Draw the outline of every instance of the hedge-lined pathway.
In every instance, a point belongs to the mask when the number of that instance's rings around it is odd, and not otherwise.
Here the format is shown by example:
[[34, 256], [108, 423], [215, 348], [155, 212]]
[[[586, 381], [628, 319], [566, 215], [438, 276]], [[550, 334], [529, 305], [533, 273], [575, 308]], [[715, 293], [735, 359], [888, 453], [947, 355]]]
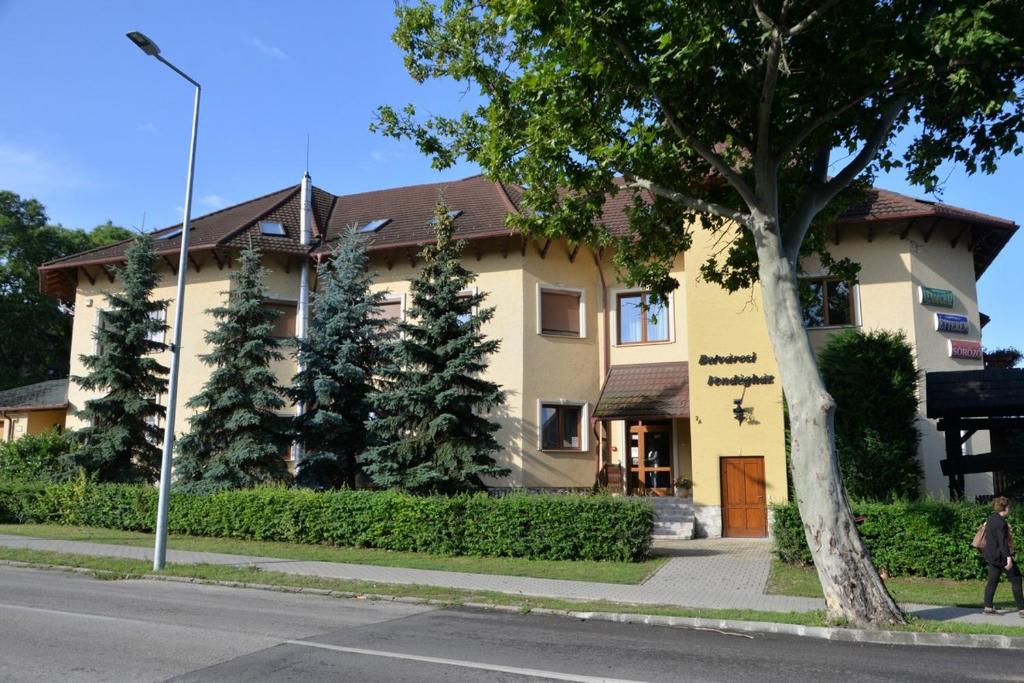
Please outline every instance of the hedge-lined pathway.
[[[415, 569], [175, 550], [167, 550], [168, 562], [179, 564], [216, 564], [246, 566], [291, 574], [398, 584], [412, 584], [543, 597], [608, 601], [639, 604], [660, 604], [695, 608], [742, 609], [788, 612], [824, 609], [822, 599], [765, 594], [771, 564], [770, 543], [763, 540], [702, 539], [658, 544], [658, 551], [672, 557], [653, 577], [639, 586]], [[0, 545], [7, 547], [152, 561], [152, 548], [37, 538], [0, 534]], [[1020, 619], [980, 614], [980, 610], [905, 604], [903, 608], [920, 617], [940, 620], [1020, 626]]]

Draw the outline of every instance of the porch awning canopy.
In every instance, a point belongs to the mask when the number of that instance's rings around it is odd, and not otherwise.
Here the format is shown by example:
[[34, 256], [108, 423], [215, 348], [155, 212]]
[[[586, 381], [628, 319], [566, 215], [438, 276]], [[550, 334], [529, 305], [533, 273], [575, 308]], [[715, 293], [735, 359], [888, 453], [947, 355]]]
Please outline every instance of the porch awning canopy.
[[609, 370], [598, 404], [592, 416], [596, 419], [662, 419], [689, 418], [688, 362], [670, 362], [613, 366]]

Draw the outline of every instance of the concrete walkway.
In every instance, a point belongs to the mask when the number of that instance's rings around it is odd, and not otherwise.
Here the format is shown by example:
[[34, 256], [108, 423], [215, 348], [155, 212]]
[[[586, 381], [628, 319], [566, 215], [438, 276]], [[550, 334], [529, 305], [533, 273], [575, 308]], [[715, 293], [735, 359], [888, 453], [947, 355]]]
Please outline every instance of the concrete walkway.
[[[168, 562], [178, 564], [216, 564], [253, 567], [290, 574], [386, 583], [426, 585], [529, 596], [719, 609], [732, 608], [787, 612], [825, 609], [821, 599], [765, 594], [771, 563], [770, 542], [764, 540], [700, 539], [687, 541], [659, 542], [655, 552], [671, 556], [669, 561], [642, 585], [629, 585], [415, 569], [175, 550], [168, 550]], [[86, 542], [46, 539], [0, 534], [0, 546], [88, 555], [152, 561], [152, 548]], [[1014, 626], [1024, 625], [1014, 612], [1003, 616], [984, 615], [977, 609], [920, 605], [903, 605], [904, 609], [918, 617], [939, 620]]]

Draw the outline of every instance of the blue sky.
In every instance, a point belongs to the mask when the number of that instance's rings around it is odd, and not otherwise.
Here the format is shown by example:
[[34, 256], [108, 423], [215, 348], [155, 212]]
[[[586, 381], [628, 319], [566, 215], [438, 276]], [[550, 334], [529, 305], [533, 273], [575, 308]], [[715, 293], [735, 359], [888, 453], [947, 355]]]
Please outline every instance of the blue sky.
[[[198, 215], [296, 183], [304, 171], [307, 133], [310, 139], [310, 170], [315, 183], [337, 194], [459, 177], [477, 172], [468, 164], [439, 174], [411, 145], [371, 134], [367, 128], [377, 105], [415, 103], [424, 113], [457, 113], [467, 104], [457, 84], [416, 84], [404, 71], [401, 54], [389, 39], [394, 26], [392, 1], [272, 2], [253, 1], [95, 2], [0, 0], [0, 69], [8, 92], [0, 112], [0, 187], [42, 201], [52, 220], [70, 227], [90, 227], [108, 220], [129, 227], [160, 228], [180, 220], [192, 102], [191, 87], [167, 68], [142, 53], [123, 36], [132, 29], [146, 33], [161, 47], [163, 55], [203, 84], [194, 208]], [[986, 347], [1024, 346], [1024, 318], [1018, 312], [1024, 262], [1024, 236], [1016, 236], [978, 284], [981, 309], [993, 317], [983, 336]], [[941, 200], [1024, 223], [1024, 157], [1006, 158], [995, 175], [970, 177], [951, 167]], [[897, 176], [879, 178], [878, 185], [921, 197], [922, 193]]]

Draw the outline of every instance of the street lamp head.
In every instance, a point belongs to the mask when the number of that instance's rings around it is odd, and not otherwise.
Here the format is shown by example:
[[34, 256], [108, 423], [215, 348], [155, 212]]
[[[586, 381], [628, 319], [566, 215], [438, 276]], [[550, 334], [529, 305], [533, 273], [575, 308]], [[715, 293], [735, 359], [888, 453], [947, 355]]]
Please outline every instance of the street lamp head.
[[149, 38], [141, 32], [134, 31], [127, 33], [127, 37], [147, 55], [151, 56], [155, 56], [159, 55], [160, 51], [159, 47]]

